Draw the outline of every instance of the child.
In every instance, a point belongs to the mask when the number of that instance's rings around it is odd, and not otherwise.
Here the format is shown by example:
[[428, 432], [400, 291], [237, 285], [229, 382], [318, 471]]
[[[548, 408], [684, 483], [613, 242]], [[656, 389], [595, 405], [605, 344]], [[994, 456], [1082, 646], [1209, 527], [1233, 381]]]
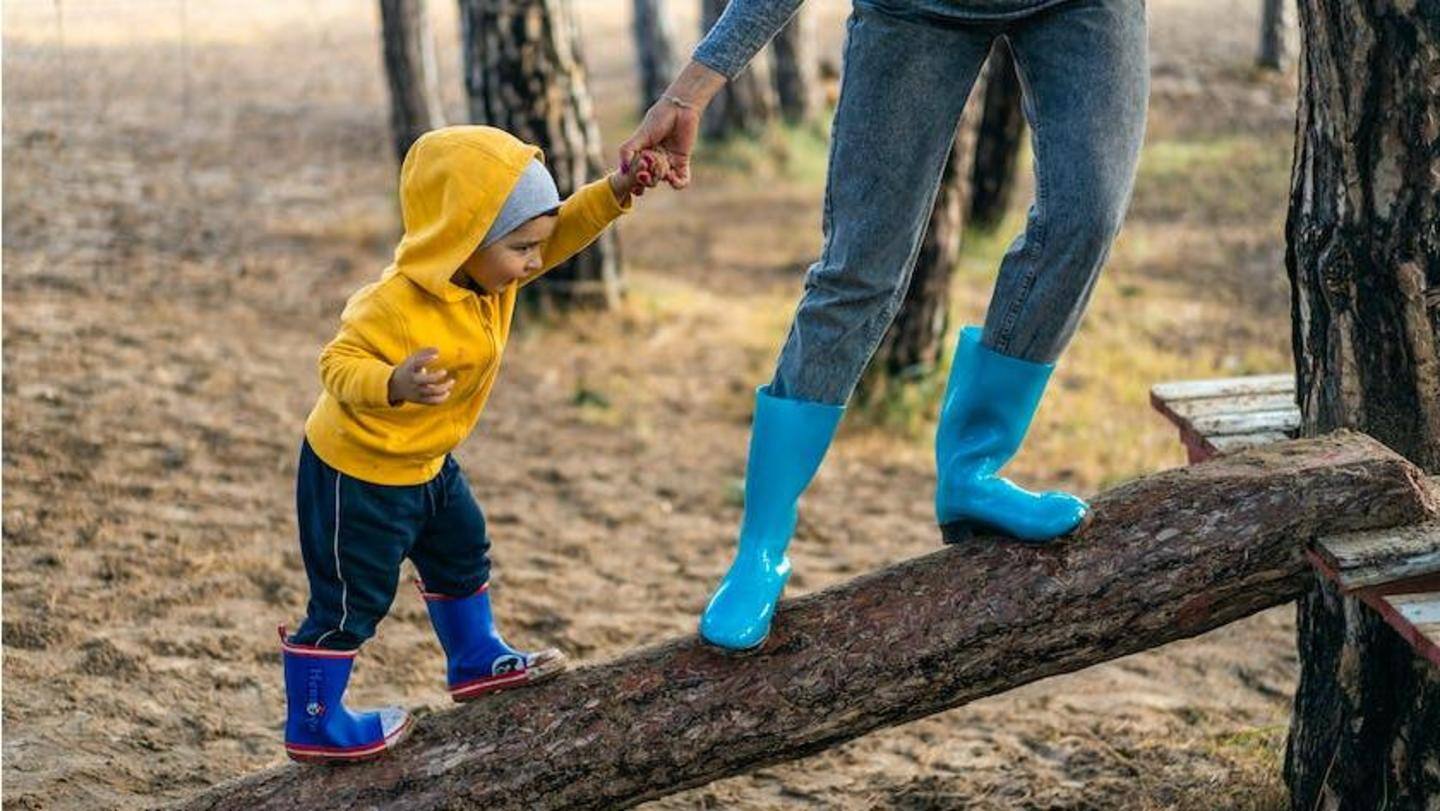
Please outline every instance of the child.
[[295, 635], [281, 635], [288, 708], [284, 745], [291, 758], [312, 763], [364, 760], [396, 745], [409, 730], [411, 717], [399, 707], [354, 713], [341, 703], [355, 654], [391, 606], [402, 560], [409, 556], [420, 576], [420, 590], [448, 662], [447, 679], [453, 700], [468, 701], [494, 690], [536, 683], [565, 669], [565, 657], [554, 649], [529, 654], [510, 647], [496, 630], [489, 601], [488, 541], [484, 517], [450, 451], [473, 429], [496, 377], [520, 287], [581, 250], [630, 207], [630, 198], [666, 175], [664, 157], [649, 152], [621, 173], [587, 185], [562, 203], [537, 149], [496, 128], [459, 126], [429, 132], [413, 144], [401, 168], [400, 191], [405, 233], [381, 279], [358, 290], [343, 309], [340, 332], [323, 350], [318, 363], [324, 389], [307, 420], [297, 474], [297, 506], [302, 554], [311, 590], [306, 617]]

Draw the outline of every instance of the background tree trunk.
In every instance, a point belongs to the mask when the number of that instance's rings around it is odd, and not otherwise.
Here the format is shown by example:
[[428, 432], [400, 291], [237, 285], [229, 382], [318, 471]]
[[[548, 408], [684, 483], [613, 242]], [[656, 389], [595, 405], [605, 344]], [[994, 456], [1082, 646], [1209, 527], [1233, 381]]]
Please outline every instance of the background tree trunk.
[[657, 101], [678, 71], [675, 58], [672, 28], [664, 8], [664, 0], [633, 0], [633, 32], [637, 56], [640, 85], [640, 113], [641, 117]]
[[803, 5], [771, 43], [774, 82], [779, 109], [783, 118], [793, 124], [810, 120], [819, 108], [819, 66], [815, 44], [814, 15]]
[[1277, 70], [1281, 69], [1288, 58], [1287, 47], [1288, 11], [1290, 0], [1262, 0], [1262, 15], [1257, 65], [1262, 68]]
[[860, 388], [861, 400], [872, 400], [883, 395], [892, 383], [922, 377], [935, 369], [943, 354], [948, 325], [951, 274], [959, 260], [971, 189], [970, 181], [982, 106], [978, 101], [985, 92], [982, 78], [973, 88], [943, 172], [937, 195], [905, 297], [894, 319], [880, 343]]
[[1005, 217], [1015, 182], [1018, 160], [1025, 131], [1025, 120], [1022, 104], [1022, 89], [1008, 42], [1002, 38], [995, 43], [984, 71], [984, 99], [975, 152], [970, 209], [970, 225], [987, 229], [995, 227]]
[[382, 49], [391, 101], [391, 130], [397, 160], [402, 162], [412, 142], [425, 132], [444, 126], [444, 117], [438, 87], [433, 38], [427, 13], [426, 0], [380, 0], [382, 27]]
[[[770, 79], [768, 61], [761, 53], [713, 98], [702, 119], [700, 132], [705, 138], [718, 139], [739, 135], [757, 135], [763, 132], [774, 115], [777, 104], [774, 87]], [[715, 24], [727, 4], [727, 0], [702, 0], [701, 27], [702, 36]]]
[[[585, 71], [570, 0], [459, 0], [465, 80], [471, 121], [500, 127], [542, 148], [563, 199], [585, 183], [602, 177], [599, 134], [593, 118]], [[617, 305], [621, 295], [621, 266], [619, 241], [613, 228], [584, 251], [527, 288], [530, 303], [544, 308], [576, 305], [606, 307]]]
[[[1095, 520], [1076, 541], [1039, 548], [992, 542], [945, 548], [781, 604], [765, 650], [744, 659], [720, 654], [690, 634], [564, 674], [552, 682], [426, 716], [408, 741], [376, 763], [357, 768], [280, 767], [217, 787], [184, 806], [190, 809], [330, 808], [623, 808], [712, 780], [813, 753], [880, 728], [903, 723], [1015, 687], [1195, 635], [1295, 598], [1309, 582], [1303, 539], [1324, 534], [1418, 522], [1434, 512], [1434, 497], [1416, 468], [1367, 437], [1346, 431], [1335, 436], [1274, 445], [1135, 480], [1094, 500]], [[983, 578], [958, 577], [959, 569], [986, 572]]]
[[[1343, 0], [1302, 0], [1299, 7], [1303, 42], [1297, 134], [1287, 235], [1287, 266], [1292, 284], [1293, 338], [1303, 435], [1312, 435], [1345, 425], [1372, 435], [1433, 474], [1440, 471], [1440, 205], [1440, 15], [1434, 2], [1379, 6]], [[1321, 581], [1299, 601], [1298, 641], [1302, 662], [1285, 762], [1293, 809], [1434, 809], [1440, 792], [1440, 671], [1423, 659], [1365, 605]]]

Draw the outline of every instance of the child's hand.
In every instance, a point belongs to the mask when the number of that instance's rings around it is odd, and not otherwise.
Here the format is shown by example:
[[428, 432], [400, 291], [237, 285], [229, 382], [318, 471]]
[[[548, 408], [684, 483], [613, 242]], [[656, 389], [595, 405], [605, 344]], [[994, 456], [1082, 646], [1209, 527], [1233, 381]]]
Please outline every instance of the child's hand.
[[635, 179], [634, 187], [631, 192], [636, 196], [643, 196], [645, 190], [659, 185], [668, 175], [670, 171], [668, 156], [662, 150], [649, 149], [642, 151], [630, 167], [631, 173]]
[[425, 368], [439, 358], [439, 350], [428, 346], [408, 357], [392, 371], [388, 386], [389, 403], [394, 406], [406, 401], [432, 405], [444, 402], [448, 397], [454, 383], [447, 370], [429, 371]]
[[670, 170], [668, 158], [662, 150], [644, 150], [636, 156], [623, 173], [615, 173], [611, 175], [612, 188], [617, 198], [623, 201], [630, 195], [638, 197], [643, 195], [646, 189], [655, 187], [666, 178]]

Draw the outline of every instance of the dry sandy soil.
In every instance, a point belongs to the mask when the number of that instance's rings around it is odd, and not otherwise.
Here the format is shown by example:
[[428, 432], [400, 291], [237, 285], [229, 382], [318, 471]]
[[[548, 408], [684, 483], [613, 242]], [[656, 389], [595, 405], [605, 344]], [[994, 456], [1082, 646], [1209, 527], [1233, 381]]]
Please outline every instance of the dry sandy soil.
[[[274, 626], [298, 620], [306, 597], [293, 519], [292, 480], [302, 421], [318, 389], [313, 361], [347, 294], [384, 268], [398, 226], [373, 2], [14, 0], [4, 5], [4, 802], [16, 808], [149, 807], [279, 761], [283, 697]], [[478, 433], [457, 452], [494, 528], [497, 608], [512, 640], [558, 645], [585, 663], [691, 629], [733, 542], [751, 389], [766, 376], [819, 236], [819, 147], [796, 136], [756, 149], [716, 149], [692, 191], [647, 196], [623, 228], [632, 290], [623, 312], [525, 325]], [[1183, 461], [1177, 442], [1144, 399], [1156, 379], [1285, 369], [1289, 325], [1281, 244], [1295, 77], [1261, 78], [1249, 71], [1258, 2], [1152, 0], [1154, 95], [1149, 140], [1130, 222], [1015, 475], [1088, 492]], [[1277, 770], [1296, 664], [1291, 609], [1282, 607], [1199, 638], [1044, 682], [783, 765], [657, 801], [659, 808], [753, 807], [1046, 809], [1284, 807]], [[791, 589], [799, 594], [934, 547], [925, 411], [854, 415], [805, 504]], [[442, 657], [418, 600], [404, 592], [357, 666], [352, 703], [396, 700], [424, 712], [445, 707]], [[635, 105], [625, 3], [580, 0], [581, 22], [607, 149], [628, 133]], [[982, 314], [997, 254], [1019, 220], [1018, 208], [1001, 236], [976, 236], [956, 282], [956, 319]], [[434, 3], [449, 111], [461, 116], [453, 4]], [[826, 54], [837, 54], [844, 4], [815, 0]]]

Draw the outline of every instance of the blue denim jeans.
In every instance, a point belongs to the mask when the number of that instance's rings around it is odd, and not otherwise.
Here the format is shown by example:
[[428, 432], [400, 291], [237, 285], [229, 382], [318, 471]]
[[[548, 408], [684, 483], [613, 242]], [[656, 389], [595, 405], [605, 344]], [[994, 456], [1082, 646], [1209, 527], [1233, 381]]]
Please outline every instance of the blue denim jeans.
[[996, 37], [1009, 39], [1024, 89], [1024, 111], [1031, 126], [1037, 187], [1025, 228], [1005, 253], [985, 320], [983, 344], [996, 352], [1034, 362], [1053, 363], [1075, 332], [1127, 207], [1143, 136], [1149, 89], [1144, 0], [1084, 0], [1011, 2], [1035, 9], [1011, 18], [966, 20], [929, 14], [907, 0], [857, 0], [847, 30], [840, 97], [833, 125], [823, 215], [824, 246], [820, 260], [812, 266], [770, 389], [775, 396], [838, 405], [846, 402], [904, 297], [965, 101]]

